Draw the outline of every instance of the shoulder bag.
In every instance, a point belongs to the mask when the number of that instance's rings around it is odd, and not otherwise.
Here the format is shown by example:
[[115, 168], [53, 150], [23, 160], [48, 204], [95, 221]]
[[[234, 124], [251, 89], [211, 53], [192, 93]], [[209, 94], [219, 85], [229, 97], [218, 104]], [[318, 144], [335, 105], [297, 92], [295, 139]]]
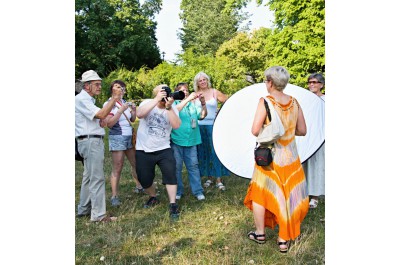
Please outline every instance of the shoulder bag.
[[268, 98], [264, 98], [264, 103], [266, 110], [269, 122], [268, 124], [264, 124], [257, 138], [256, 147], [254, 151], [255, 161], [257, 165], [262, 166], [269, 166], [273, 159], [273, 153], [272, 149], [273, 147], [273, 143], [281, 137], [285, 132], [283, 125], [273, 106], [269, 109], [269, 102], [270, 102]]
[[[264, 103], [267, 113], [269, 119], [269, 123], [268, 124], [264, 124], [257, 138], [257, 142], [264, 145], [271, 144], [275, 142], [277, 140], [282, 136], [284, 135], [285, 131], [284, 127], [278, 115], [275, 110], [275, 108], [271, 104], [268, 98], [264, 98]], [[269, 105], [271, 105], [271, 108], [269, 108]]]

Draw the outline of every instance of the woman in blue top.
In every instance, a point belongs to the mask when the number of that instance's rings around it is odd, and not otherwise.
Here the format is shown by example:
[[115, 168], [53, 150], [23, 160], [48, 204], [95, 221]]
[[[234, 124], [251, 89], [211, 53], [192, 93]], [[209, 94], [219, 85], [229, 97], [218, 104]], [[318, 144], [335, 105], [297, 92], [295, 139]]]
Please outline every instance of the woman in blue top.
[[[171, 146], [174, 152], [174, 156], [176, 161], [176, 174], [178, 185], [176, 199], [180, 199], [183, 195], [184, 189], [182, 179], [182, 167], [184, 161], [188, 174], [189, 182], [192, 194], [199, 200], [204, 200], [205, 198], [201, 184], [200, 172], [198, 165], [197, 149], [196, 145], [201, 144], [201, 138], [198, 121], [204, 119], [207, 115], [207, 110], [204, 97], [200, 94], [199, 95], [194, 92], [189, 95], [188, 87], [188, 83], [178, 83], [174, 91], [181, 91], [185, 93], [185, 97], [182, 101], [178, 100], [174, 102], [179, 112], [179, 116], [182, 122], [180, 128], [172, 130], [171, 137], [172, 142]], [[199, 97], [202, 106], [196, 106], [193, 101]]]
[[[197, 149], [198, 153], [199, 165], [201, 176], [208, 176], [208, 180], [204, 183], [204, 187], [209, 187], [213, 182], [213, 177], [216, 178], [216, 187], [221, 190], [225, 190], [225, 187], [221, 180], [221, 176], [229, 176], [230, 174], [226, 167], [223, 166], [216, 154], [213, 146], [212, 133], [214, 122], [217, 112], [218, 102], [223, 103], [229, 98], [226, 95], [216, 89], [212, 88], [209, 76], [203, 72], [199, 72], [194, 79], [194, 88], [195, 92], [200, 93], [204, 96], [208, 113], [206, 117], [203, 120], [199, 121], [199, 125], [201, 136], [202, 144], [198, 145]], [[200, 101], [196, 99], [196, 104], [200, 106]]]

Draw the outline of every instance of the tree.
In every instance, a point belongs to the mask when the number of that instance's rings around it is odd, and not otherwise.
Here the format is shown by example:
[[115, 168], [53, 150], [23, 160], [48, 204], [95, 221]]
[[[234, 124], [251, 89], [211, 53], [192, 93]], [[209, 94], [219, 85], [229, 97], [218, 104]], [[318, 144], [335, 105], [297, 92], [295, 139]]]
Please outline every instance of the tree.
[[80, 77], [81, 73], [89, 69], [95, 69], [101, 76], [105, 76], [113, 70], [119, 67], [125, 67], [134, 69], [138, 69], [144, 65], [152, 68], [161, 62], [159, 50], [156, 43], [155, 31], [156, 23], [151, 19], [154, 19], [154, 14], [159, 12], [162, 0], [146, 0], [142, 6], [140, 6], [139, 0], [100, 0], [96, 1], [84, 0], [75, 0], [75, 65], [76, 77]]
[[250, 33], [246, 33], [242, 32], [237, 34], [234, 38], [223, 43], [219, 48], [216, 54], [217, 65], [221, 65], [221, 72], [225, 72], [227, 80], [234, 78], [235, 79], [242, 79], [246, 76], [254, 82], [262, 81], [263, 76], [265, 61], [269, 56], [265, 50], [269, 37], [272, 33], [272, 29], [261, 28]]
[[228, 6], [226, 0], [182, 0], [180, 8], [181, 7], [182, 12], [179, 17], [182, 21], [183, 27], [178, 35], [182, 43], [182, 49], [185, 51], [190, 48], [194, 54], [207, 54], [214, 55], [220, 45], [225, 41], [233, 37], [236, 33], [240, 23], [245, 17], [239, 13], [240, 7], [241, 6], [233, 5]]
[[270, 9], [274, 11], [276, 29], [269, 39], [266, 48], [267, 53], [272, 56], [266, 63], [266, 68], [275, 65], [281, 65], [287, 68], [291, 75], [290, 83], [305, 87], [307, 78], [310, 73], [317, 72], [325, 73], [325, 4], [324, 0], [269, 0]]

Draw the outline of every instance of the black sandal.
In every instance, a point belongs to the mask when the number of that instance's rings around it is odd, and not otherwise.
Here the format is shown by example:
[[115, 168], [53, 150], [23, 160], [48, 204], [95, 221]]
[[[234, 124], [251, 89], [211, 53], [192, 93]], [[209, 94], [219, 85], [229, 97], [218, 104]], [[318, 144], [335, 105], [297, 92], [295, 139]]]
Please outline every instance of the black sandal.
[[[277, 240], [277, 243], [279, 247], [279, 251], [282, 253], [287, 253], [288, 250], [290, 245], [290, 241], [279, 242], [279, 240]], [[286, 248], [281, 248], [282, 245], [286, 246], [284, 247]]]
[[[264, 244], [266, 242], [265, 239], [265, 234], [259, 234], [259, 235], [254, 232], [255, 231], [250, 231], [247, 235], [247, 237], [251, 240], [256, 242], [260, 244]], [[260, 237], [264, 237], [264, 239], [257, 239]], [[253, 237], [250, 237], [251, 236]]]

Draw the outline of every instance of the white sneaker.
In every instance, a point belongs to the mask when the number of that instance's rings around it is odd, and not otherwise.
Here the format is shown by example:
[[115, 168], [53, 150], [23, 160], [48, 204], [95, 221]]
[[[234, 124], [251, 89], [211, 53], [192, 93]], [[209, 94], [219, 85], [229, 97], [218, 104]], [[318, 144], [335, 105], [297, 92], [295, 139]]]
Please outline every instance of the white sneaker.
[[176, 200], [180, 200], [181, 199], [181, 195], [176, 195]]
[[196, 198], [198, 199], [196, 200], [202, 201], [200, 200], [205, 200], [205, 196], [202, 194], [198, 195]]

